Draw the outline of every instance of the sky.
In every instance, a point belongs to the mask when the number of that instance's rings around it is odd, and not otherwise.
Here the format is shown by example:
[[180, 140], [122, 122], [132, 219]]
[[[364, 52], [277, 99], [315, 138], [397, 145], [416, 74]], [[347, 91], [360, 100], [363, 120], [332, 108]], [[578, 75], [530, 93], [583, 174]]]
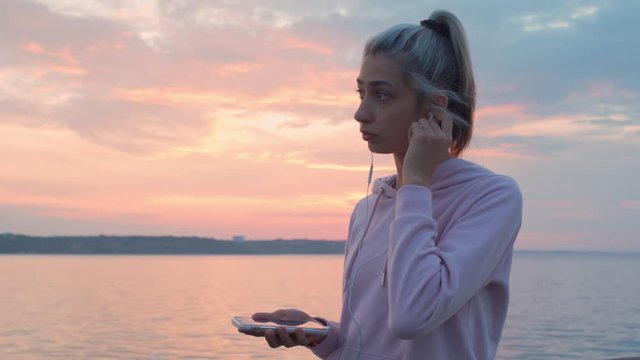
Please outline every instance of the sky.
[[[352, 116], [360, 100], [354, 91], [364, 43], [370, 36], [399, 23], [418, 23], [436, 9], [450, 10], [459, 17], [467, 31], [478, 92], [476, 122], [472, 144], [462, 157], [517, 180], [524, 196], [524, 219], [515, 249], [626, 251], [640, 251], [640, 240], [636, 226], [640, 217], [640, 93], [640, 48], [638, 44], [640, 0], [458, 1], [310, 1], [42, 0], [36, 1], [0, 0], [0, 232], [33, 235], [166, 235], [229, 238], [238, 234], [250, 239], [297, 238], [345, 240], [351, 208], [366, 194], [370, 155]], [[375, 178], [396, 172], [390, 155], [374, 155]]]

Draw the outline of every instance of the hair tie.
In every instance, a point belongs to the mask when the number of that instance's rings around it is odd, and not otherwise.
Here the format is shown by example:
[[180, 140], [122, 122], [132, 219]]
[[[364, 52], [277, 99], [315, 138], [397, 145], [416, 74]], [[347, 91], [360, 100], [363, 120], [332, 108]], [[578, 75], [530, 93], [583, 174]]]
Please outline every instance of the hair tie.
[[430, 29], [434, 31], [440, 35], [444, 37], [448, 37], [449, 35], [449, 27], [444, 23], [440, 23], [434, 20], [428, 19], [420, 21], [420, 25]]

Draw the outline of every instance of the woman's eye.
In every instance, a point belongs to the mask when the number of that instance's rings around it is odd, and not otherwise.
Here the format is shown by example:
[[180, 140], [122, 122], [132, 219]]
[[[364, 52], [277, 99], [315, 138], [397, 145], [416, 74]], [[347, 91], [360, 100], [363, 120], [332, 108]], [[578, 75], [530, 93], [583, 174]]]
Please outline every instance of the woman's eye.
[[[384, 91], [375, 91], [375, 98], [379, 101], [384, 101], [388, 100], [391, 96], [390, 94]], [[365, 90], [361, 89], [355, 89], [356, 92], [361, 100], [364, 99], [364, 98], [366, 94]]]
[[376, 91], [376, 96], [378, 99], [379, 100], [383, 100], [381, 101], [387, 100], [390, 96], [386, 92], [378, 91], [377, 93]]

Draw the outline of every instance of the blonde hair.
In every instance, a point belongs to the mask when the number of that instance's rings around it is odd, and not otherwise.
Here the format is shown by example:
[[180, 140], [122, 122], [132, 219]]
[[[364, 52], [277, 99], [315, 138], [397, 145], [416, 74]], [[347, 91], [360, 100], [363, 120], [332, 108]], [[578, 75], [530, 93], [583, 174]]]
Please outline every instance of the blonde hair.
[[369, 39], [365, 45], [364, 56], [384, 55], [398, 62], [406, 78], [419, 95], [425, 99], [436, 96], [446, 96], [448, 100], [448, 107], [441, 109], [451, 114], [454, 120], [452, 153], [458, 157], [468, 145], [471, 139], [476, 96], [475, 85], [466, 35], [463, 26], [455, 15], [447, 11], [439, 10], [433, 12], [427, 21], [422, 21], [423, 25], [403, 24], [392, 27]]

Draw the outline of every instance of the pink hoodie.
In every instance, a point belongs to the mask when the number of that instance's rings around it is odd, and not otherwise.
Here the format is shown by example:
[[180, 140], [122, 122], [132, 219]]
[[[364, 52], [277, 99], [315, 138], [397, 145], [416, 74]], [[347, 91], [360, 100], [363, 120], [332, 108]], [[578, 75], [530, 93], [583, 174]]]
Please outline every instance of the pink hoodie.
[[392, 187], [396, 175], [375, 180], [372, 194], [357, 204], [351, 218], [346, 249], [342, 314], [340, 323], [323, 320], [331, 325], [331, 332], [322, 342], [311, 349], [318, 357], [326, 359], [387, 359], [486, 360], [494, 358], [507, 312], [509, 278], [513, 246], [521, 224], [522, 210], [522, 197], [516, 182], [509, 177], [497, 175], [482, 167], [461, 159], [451, 159], [439, 164], [430, 189], [420, 186], [405, 186], [397, 191]]

